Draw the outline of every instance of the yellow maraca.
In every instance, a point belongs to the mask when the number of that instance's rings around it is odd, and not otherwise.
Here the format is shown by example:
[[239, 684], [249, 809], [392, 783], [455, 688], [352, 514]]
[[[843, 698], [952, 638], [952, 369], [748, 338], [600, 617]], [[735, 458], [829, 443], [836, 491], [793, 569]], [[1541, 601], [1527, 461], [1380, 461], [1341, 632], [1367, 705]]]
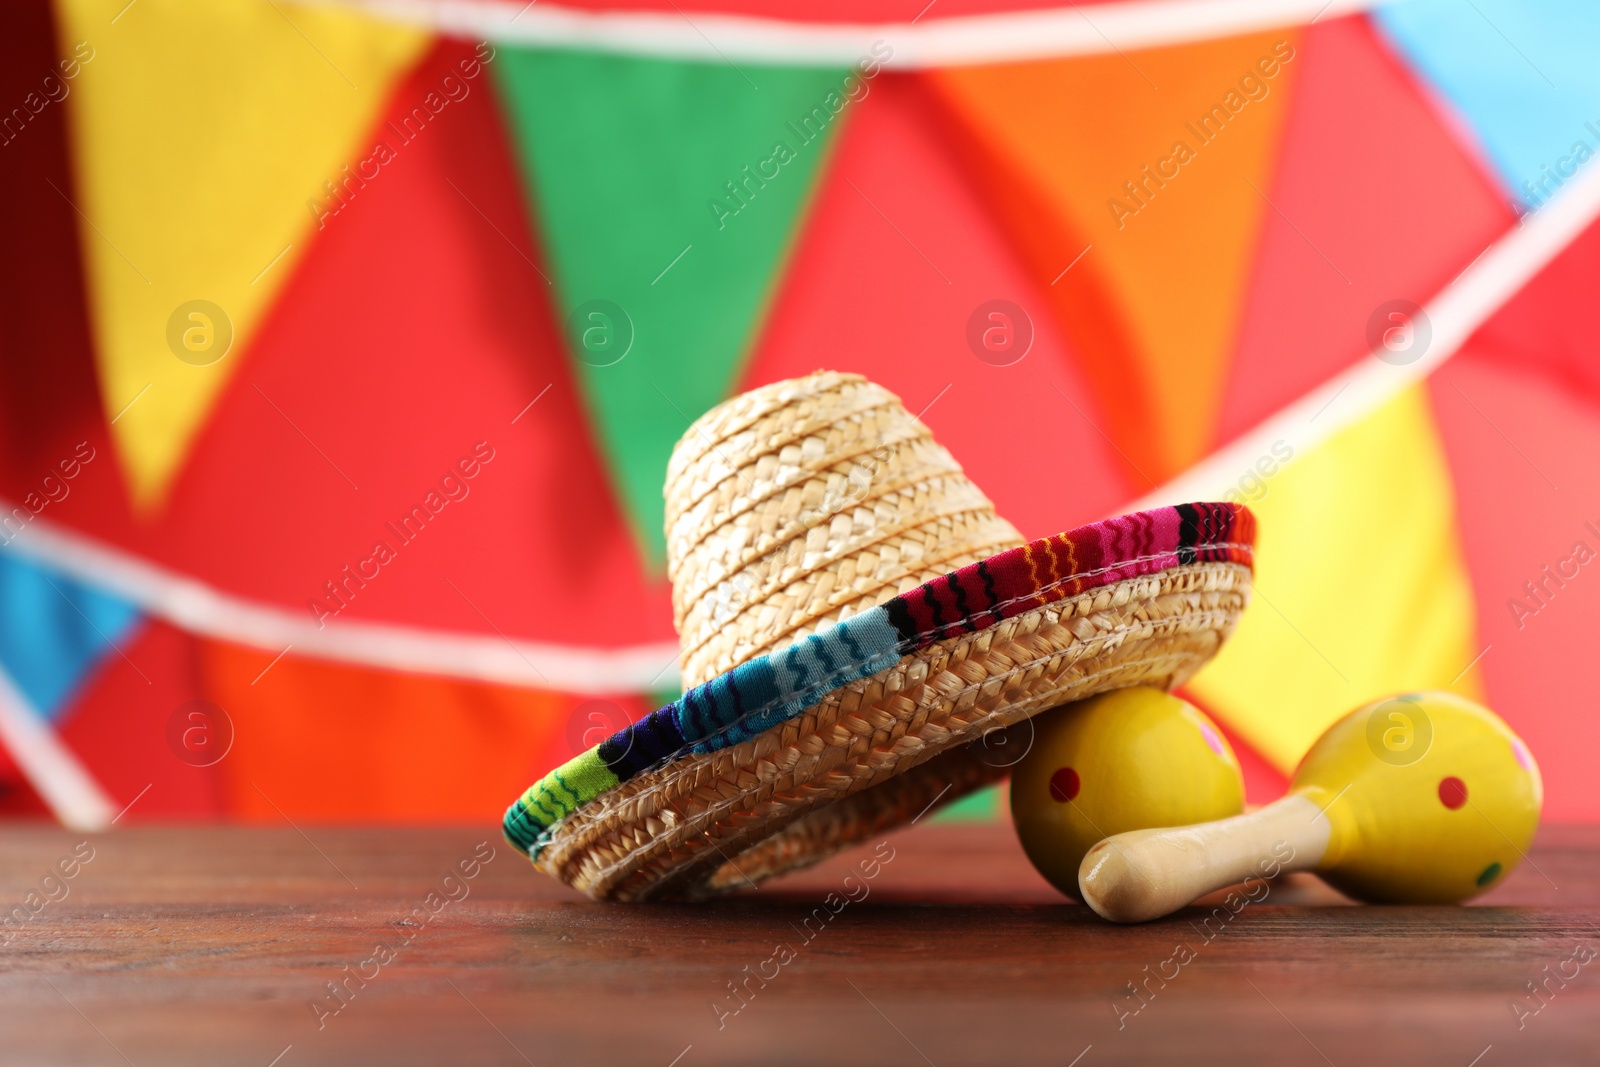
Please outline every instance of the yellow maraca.
[[1082, 896], [1103, 918], [1136, 923], [1165, 915], [1206, 894], [1250, 877], [1310, 869], [1347, 895], [1371, 902], [1445, 903], [1466, 900], [1493, 885], [1520, 861], [1537, 827], [1543, 796], [1539, 770], [1526, 746], [1499, 717], [1479, 705], [1447, 692], [1428, 692], [1378, 701], [1341, 718], [1314, 744], [1297, 769], [1288, 795], [1254, 812], [1203, 825], [1138, 831], [1114, 836], [1090, 849], [1078, 873]]
[[1219, 819], [1243, 811], [1243, 778], [1235, 755], [1218, 728], [1192, 705], [1160, 689], [1134, 686], [1097, 695], [1036, 717], [1034, 743], [1013, 770], [1011, 789], [1012, 818], [1024, 850], [1040, 873], [1067, 896], [1077, 896], [1079, 864], [1092, 845], [1110, 835], [1129, 830]]

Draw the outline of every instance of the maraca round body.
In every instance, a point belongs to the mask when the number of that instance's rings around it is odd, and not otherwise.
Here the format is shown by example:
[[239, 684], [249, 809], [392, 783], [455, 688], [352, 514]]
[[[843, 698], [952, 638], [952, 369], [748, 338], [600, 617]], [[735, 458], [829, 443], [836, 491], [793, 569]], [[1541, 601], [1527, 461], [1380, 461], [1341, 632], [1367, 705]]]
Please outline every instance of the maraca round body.
[[1370, 902], [1444, 903], [1465, 900], [1488, 889], [1521, 860], [1537, 828], [1543, 797], [1541, 776], [1530, 752], [1503, 721], [1485, 708], [1448, 692], [1428, 692], [1381, 700], [1351, 713], [1328, 730], [1305, 755], [1290, 787], [1323, 807], [1331, 825], [1327, 849], [1316, 868], [1322, 877], [1346, 894]]
[[1106, 693], [1036, 716], [1033, 745], [1013, 770], [1010, 803], [1017, 834], [1032, 863], [1048, 881], [1069, 896], [1077, 897], [1079, 866], [1091, 846], [1110, 835], [1143, 828], [1181, 825], [1224, 818], [1243, 811], [1242, 775], [1236, 756], [1216, 725], [1188, 702], [1153, 687], [1134, 687]]
[[1103, 917], [1119, 922], [1139, 922], [1167, 915], [1202, 896], [1265, 871], [1312, 870], [1352, 897], [1373, 902], [1447, 903], [1468, 899], [1496, 883], [1522, 858], [1536, 830], [1542, 802], [1542, 781], [1532, 755], [1505, 723], [1487, 709], [1449, 693], [1431, 692], [1386, 699], [1359, 709], [1330, 726], [1302, 760], [1287, 795], [1251, 813], [1204, 824], [1123, 832], [1089, 849], [1078, 875], [1083, 898]]

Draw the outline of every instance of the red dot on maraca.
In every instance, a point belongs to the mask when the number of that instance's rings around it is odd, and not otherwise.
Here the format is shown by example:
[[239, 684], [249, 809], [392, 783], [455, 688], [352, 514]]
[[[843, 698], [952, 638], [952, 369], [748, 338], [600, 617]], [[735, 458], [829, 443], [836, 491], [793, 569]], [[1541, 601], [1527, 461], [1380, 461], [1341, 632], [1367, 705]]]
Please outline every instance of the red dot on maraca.
[[1064, 803], [1072, 800], [1078, 795], [1081, 785], [1080, 777], [1075, 770], [1069, 767], [1064, 767], [1056, 770], [1052, 775], [1049, 782], [1049, 789], [1052, 799], [1059, 803]]
[[1450, 810], [1456, 810], [1462, 807], [1466, 802], [1468, 794], [1466, 784], [1458, 778], [1452, 776], [1442, 779], [1438, 787], [1438, 794], [1441, 802]]

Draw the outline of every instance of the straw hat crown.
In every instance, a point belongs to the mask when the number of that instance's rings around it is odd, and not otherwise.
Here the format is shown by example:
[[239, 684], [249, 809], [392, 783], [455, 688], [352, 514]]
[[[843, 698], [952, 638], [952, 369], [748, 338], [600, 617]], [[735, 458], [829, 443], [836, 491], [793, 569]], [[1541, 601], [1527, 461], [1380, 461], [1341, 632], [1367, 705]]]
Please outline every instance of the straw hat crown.
[[756, 389], [710, 411], [690, 427], [673, 452], [665, 484], [667, 557], [685, 686], [698, 685], [752, 658], [884, 602], [927, 581], [1023, 543], [1020, 536], [896, 395], [856, 374], [822, 371]]

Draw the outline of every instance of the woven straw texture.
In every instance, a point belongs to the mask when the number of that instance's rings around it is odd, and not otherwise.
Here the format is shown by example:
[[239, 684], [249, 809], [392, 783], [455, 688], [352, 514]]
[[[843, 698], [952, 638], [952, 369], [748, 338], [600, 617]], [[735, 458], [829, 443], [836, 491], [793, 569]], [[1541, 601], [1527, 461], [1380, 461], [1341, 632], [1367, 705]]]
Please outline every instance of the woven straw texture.
[[[620, 783], [557, 824], [536, 861], [541, 869], [599, 899], [697, 899], [751, 885], [908, 822], [1005, 774], [1031, 743], [1030, 715], [1123, 685], [1177, 685], [1213, 655], [1249, 599], [1249, 566], [1215, 559], [1114, 582], [922, 648], [875, 675], [844, 685], [798, 715], [728, 748], [684, 755]], [[668, 561], [686, 685], [698, 685], [765, 653], [1023, 542], [896, 396], [856, 375], [820, 372], [737, 396], [693, 423], [673, 455], [666, 483]]]
[[928, 431], [889, 391], [856, 375], [821, 372], [754, 390], [713, 409], [691, 426], [672, 456], [665, 486], [668, 563], [685, 686], [700, 684], [750, 659], [887, 600], [920, 584], [1024, 542]]
[[1235, 624], [1248, 599], [1249, 567], [1213, 561], [1181, 567], [1107, 586], [1024, 613], [985, 630], [942, 641], [867, 679], [845, 686], [799, 716], [729, 749], [685, 757], [624, 783], [561, 824], [537, 865], [597, 899], [699, 898], [759, 882], [913, 819], [929, 807], [1003, 776], [1028, 742], [1013, 729], [1002, 746], [993, 732], [1063, 702], [1134, 684], [1177, 685], [1211, 657]]

